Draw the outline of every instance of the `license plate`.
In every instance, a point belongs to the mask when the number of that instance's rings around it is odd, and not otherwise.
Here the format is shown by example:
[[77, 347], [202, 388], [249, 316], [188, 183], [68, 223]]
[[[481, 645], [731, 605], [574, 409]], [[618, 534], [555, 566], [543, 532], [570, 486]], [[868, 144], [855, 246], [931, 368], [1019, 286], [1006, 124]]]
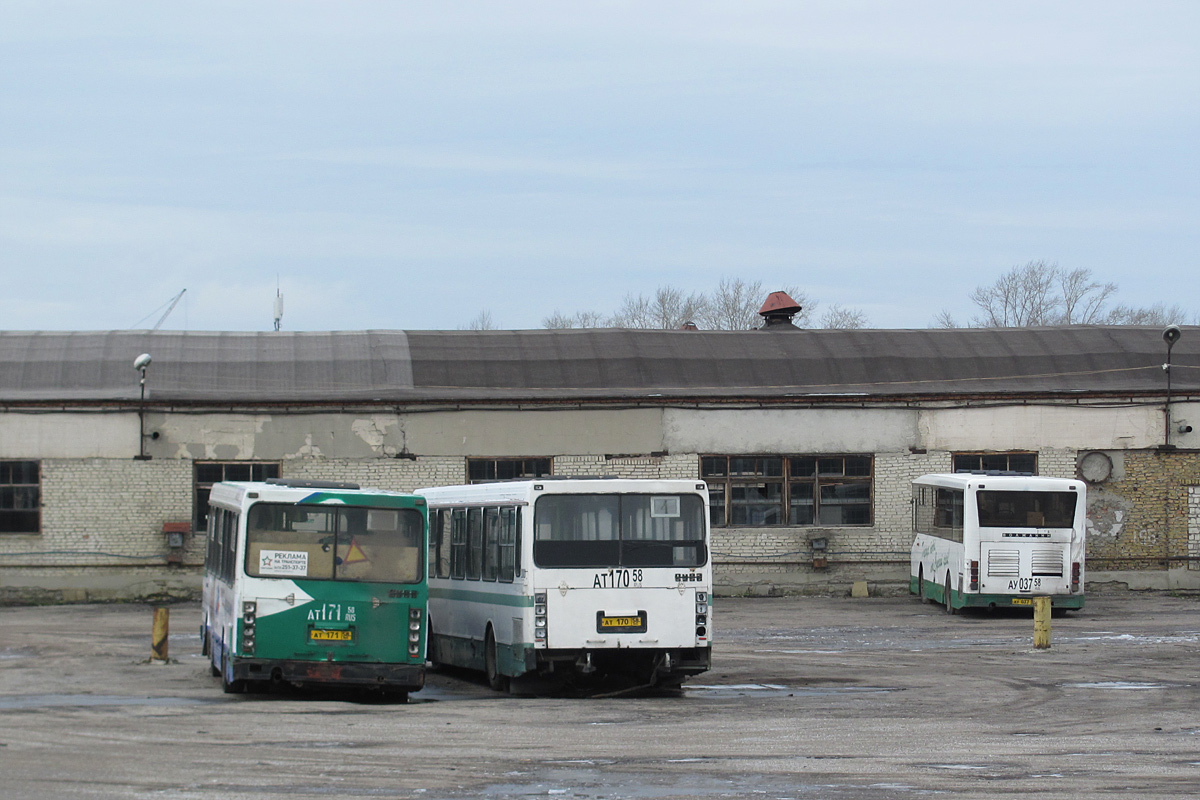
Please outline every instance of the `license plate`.
[[309, 637], [311, 641], [353, 641], [353, 631], [347, 630], [330, 630], [314, 629], [309, 631]]
[[1032, 605], [1033, 603], [1032, 598], [1012, 598], [1010, 602], [1014, 605]]
[[626, 615], [622, 616], [608, 615], [603, 612], [597, 612], [597, 633], [644, 633], [647, 629], [647, 618], [644, 611], [640, 611], [635, 615]]

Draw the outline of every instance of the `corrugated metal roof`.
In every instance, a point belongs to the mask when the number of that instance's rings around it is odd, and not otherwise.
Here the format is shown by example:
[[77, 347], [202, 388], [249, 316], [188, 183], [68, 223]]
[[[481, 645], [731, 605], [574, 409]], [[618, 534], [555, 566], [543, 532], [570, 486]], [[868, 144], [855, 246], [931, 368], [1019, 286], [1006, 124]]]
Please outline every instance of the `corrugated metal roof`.
[[[854, 396], [1105, 394], [1162, 392], [1166, 350], [1159, 328], [1074, 326], [1054, 328], [1008, 329], [697, 331], [602, 329], [504, 331], [216, 332], [0, 332], [0, 403], [124, 401], [138, 399], [138, 374], [131, 366], [138, 353], [151, 353], [146, 395], [154, 401], [221, 403], [622, 399], [658, 397], [712, 399]], [[1173, 351], [1173, 389], [1200, 392], [1200, 327], [1187, 327]]]

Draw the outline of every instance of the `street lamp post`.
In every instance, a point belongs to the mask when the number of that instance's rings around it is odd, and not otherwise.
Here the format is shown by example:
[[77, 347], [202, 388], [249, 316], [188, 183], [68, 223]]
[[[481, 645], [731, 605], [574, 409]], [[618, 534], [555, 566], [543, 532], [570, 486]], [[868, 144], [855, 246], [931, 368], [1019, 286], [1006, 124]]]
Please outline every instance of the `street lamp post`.
[[1167, 346], [1167, 356], [1166, 361], [1163, 365], [1163, 369], [1166, 374], [1166, 396], [1164, 413], [1165, 417], [1164, 440], [1164, 447], [1168, 449], [1172, 448], [1171, 439], [1171, 351], [1174, 345], [1181, 338], [1181, 329], [1175, 325], [1170, 325], [1163, 330], [1162, 337]]
[[140, 382], [139, 423], [139, 453], [134, 459], [141, 460], [148, 460], [152, 457], [145, 452], [145, 404], [146, 382], [146, 370], [153, 360], [148, 353], [143, 353], [136, 358], [133, 367], [141, 373]]

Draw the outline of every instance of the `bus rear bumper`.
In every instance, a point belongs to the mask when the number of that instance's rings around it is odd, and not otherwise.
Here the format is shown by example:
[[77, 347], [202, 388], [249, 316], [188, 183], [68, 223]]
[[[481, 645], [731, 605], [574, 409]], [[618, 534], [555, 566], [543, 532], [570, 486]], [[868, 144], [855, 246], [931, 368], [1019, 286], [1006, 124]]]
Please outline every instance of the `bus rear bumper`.
[[415, 664], [400, 664], [234, 658], [232, 665], [233, 679], [239, 680], [297, 684], [302, 685], [322, 684], [388, 688], [416, 691], [425, 685], [425, 666]]
[[[953, 592], [955, 607], [1032, 608], [1033, 597], [1026, 595], [1018, 596], [1003, 594], [974, 594]], [[1050, 595], [1051, 607], [1055, 609], [1081, 609], [1084, 605], [1085, 597], [1082, 593], [1071, 595]]]
[[588, 675], [593, 670], [603, 674], [609, 674], [626, 672], [634, 674], [656, 674], [659, 679], [684, 679], [711, 670], [712, 647], [688, 648], [625, 648], [528, 650], [526, 656], [526, 670], [545, 674], [566, 671]]

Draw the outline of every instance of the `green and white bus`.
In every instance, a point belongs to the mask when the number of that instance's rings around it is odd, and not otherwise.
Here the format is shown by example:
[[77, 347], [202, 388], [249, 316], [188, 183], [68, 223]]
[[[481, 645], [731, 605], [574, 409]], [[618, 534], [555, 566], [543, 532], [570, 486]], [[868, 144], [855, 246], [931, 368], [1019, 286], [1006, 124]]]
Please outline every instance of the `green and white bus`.
[[911, 483], [914, 538], [911, 552], [910, 591], [923, 599], [943, 603], [949, 613], [966, 606], [987, 607], [1032, 606], [1034, 596], [1050, 596], [1053, 609], [1078, 609], [1084, 606], [1086, 526], [1086, 487], [1082, 481], [998, 472], [926, 474]]
[[686, 678], [710, 669], [712, 633], [708, 506], [707, 485], [693, 480], [640, 480], [589, 478], [541, 478], [526, 480], [417, 490], [429, 501], [431, 528], [430, 554], [429, 661], [484, 671], [492, 688], [505, 691], [511, 678], [535, 676], [566, 688], [592, 691], [605, 688], [678, 687]]
[[215, 484], [210, 493], [203, 598], [202, 648], [227, 693], [264, 688], [270, 683], [341, 685], [378, 688], [399, 697], [424, 685], [426, 584], [424, 562], [428, 529], [425, 499], [337, 482], [272, 479], [265, 482], [226, 482]]

